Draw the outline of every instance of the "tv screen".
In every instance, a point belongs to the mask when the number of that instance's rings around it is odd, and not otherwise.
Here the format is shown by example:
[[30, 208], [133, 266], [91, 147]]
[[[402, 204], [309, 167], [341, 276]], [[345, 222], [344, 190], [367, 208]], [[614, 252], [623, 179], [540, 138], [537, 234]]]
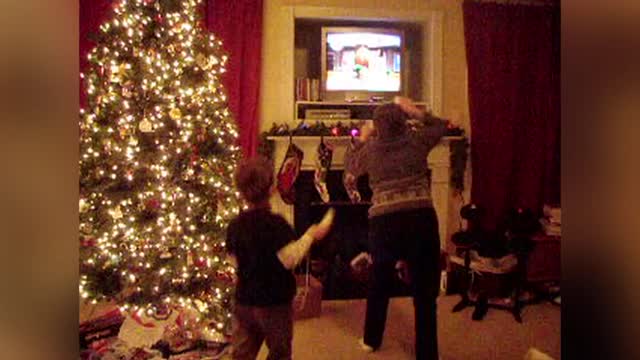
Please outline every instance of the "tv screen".
[[333, 30], [329, 27], [325, 32], [325, 90], [330, 91], [357, 91], [380, 92], [399, 92], [401, 88], [402, 41], [402, 33], [398, 31], [378, 29], [339, 29]]

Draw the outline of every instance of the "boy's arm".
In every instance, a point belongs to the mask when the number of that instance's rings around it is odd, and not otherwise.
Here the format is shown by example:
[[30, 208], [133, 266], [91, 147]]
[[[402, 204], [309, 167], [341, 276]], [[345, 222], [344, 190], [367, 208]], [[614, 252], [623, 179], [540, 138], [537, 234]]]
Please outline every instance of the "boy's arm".
[[290, 270], [296, 267], [305, 256], [309, 250], [315, 239], [309, 232], [312, 228], [308, 228], [310, 229], [299, 239], [288, 244], [282, 248], [277, 252], [277, 256], [279, 260], [286, 269]]
[[277, 257], [286, 269], [290, 270], [296, 267], [306, 255], [314, 242], [325, 237], [329, 231], [332, 224], [335, 213], [334, 209], [330, 209], [319, 224], [315, 224], [310, 227], [301, 238], [286, 245], [277, 252]]

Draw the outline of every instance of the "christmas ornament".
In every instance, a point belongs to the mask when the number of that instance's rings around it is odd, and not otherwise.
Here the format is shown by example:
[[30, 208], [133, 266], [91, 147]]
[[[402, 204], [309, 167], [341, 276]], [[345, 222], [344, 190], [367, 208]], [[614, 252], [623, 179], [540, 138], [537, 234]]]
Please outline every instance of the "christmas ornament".
[[104, 150], [108, 153], [110, 153], [112, 147], [112, 143], [111, 139], [105, 139], [104, 141], [103, 139], [103, 144]]
[[224, 213], [228, 211], [227, 210], [223, 202], [219, 200], [217, 203], [216, 210], [217, 215], [223, 217], [221, 216], [227, 215]]
[[80, 198], [79, 201], [79, 212], [82, 213], [83, 213], [88, 209], [89, 205], [87, 201], [83, 198]]
[[206, 266], [207, 262], [205, 258], [201, 257], [200, 257], [195, 260], [195, 265], [200, 268], [204, 268]]
[[123, 215], [122, 211], [119, 205], [117, 207], [110, 211], [110, 214], [114, 220], [122, 219]]
[[147, 210], [151, 210], [154, 211], [159, 209], [160, 207], [160, 203], [157, 199], [153, 198], [152, 198], [145, 201], [145, 207]]
[[192, 266], [194, 262], [193, 257], [193, 255], [190, 251], [187, 255], [187, 266]]
[[139, 130], [145, 133], [153, 132], [153, 127], [152, 123], [148, 120], [147, 119], [143, 119], [139, 124]]
[[283, 162], [278, 173], [277, 180], [277, 188], [283, 201], [287, 204], [292, 205], [295, 201], [295, 183], [299, 174], [304, 153], [294, 144], [290, 142], [289, 147], [287, 151]]
[[199, 67], [205, 70], [209, 69], [210, 67], [210, 65], [206, 57], [202, 54], [198, 54], [196, 57], [196, 62]]
[[81, 240], [81, 246], [86, 247], [94, 247], [96, 244], [96, 239], [93, 237], [86, 237]]
[[111, 254], [110, 261], [109, 259], [111, 265], [118, 265], [120, 263], [121, 259], [121, 257], [117, 254], [113, 254], [112, 256]]
[[129, 81], [130, 82], [125, 83], [122, 90], [123, 97], [127, 98], [131, 98], [133, 94], [133, 90], [132, 92], [133, 87], [133, 83]]
[[170, 110], [169, 115], [172, 118], [170, 119], [176, 120], [180, 119], [182, 116], [181, 110], [178, 108], [174, 108]]
[[122, 82], [124, 76], [126, 71], [126, 67], [124, 64], [119, 65], [119, 66], [115, 65], [111, 66], [111, 74], [110, 81], [114, 83], [118, 83]]
[[129, 139], [129, 145], [134, 146], [134, 147], [138, 145], [138, 139], [136, 137], [132, 136]]

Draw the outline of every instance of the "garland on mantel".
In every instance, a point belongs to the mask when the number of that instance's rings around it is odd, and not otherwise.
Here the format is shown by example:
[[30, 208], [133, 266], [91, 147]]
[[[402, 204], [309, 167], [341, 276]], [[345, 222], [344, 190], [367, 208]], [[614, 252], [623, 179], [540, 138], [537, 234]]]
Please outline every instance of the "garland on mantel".
[[[365, 122], [351, 122], [346, 125], [338, 121], [334, 126], [328, 126], [319, 121], [311, 125], [305, 122], [301, 122], [297, 127], [291, 129], [288, 124], [283, 124], [277, 125], [273, 123], [269, 131], [262, 132], [260, 135], [257, 153], [273, 160], [274, 142], [267, 137], [280, 136], [284, 137], [295, 136], [324, 136], [328, 137], [347, 136], [352, 136], [357, 137], [360, 133], [360, 128]], [[446, 136], [462, 136], [462, 139], [450, 140], [450, 153], [451, 173], [450, 182], [455, 192], [459, 194], [464, 191], [464, 177], [467, 163], [469, 142], [462, 128], [457, 127], [453, 127], [448, 130]]]

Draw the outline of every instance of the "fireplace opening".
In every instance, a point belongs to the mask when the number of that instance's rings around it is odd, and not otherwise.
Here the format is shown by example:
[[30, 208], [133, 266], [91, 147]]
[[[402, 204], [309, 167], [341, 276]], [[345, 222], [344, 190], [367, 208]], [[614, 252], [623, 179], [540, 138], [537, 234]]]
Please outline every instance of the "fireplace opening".
[[[337, 212], [331, 232], [326, 238], [313, 246], [310, 253], [311, 263], [311, 272], [323, 285], [323, 300], [366, 298], [368, 286], [369, 271], [355, 272], [350, 265], [351, 260], [362, 252], [368, 252], [368, 219], [367, 215], [372, 194], [366, 177], [359, 178], [358, 187], [362, 200], [359, 204], [351, 202], [343, 185], [342, 178], [343, 173], [340, 169], [327, 172], [327, 186], [330, 196], [330, 202], [324, 203], [321, 199], [314, 185], [314, 171], [302, 171], [295, 184], [296, 200], [294, 206], [294, 223], [296, 232], [302, 234], [311, 224], [320, 220], [330, 206]], [[391, 289], [392, 296], [408, 296], [410, 292], [408, 287], [398, 279]], [[297, 272], [305, 272], [304, 264]]]

